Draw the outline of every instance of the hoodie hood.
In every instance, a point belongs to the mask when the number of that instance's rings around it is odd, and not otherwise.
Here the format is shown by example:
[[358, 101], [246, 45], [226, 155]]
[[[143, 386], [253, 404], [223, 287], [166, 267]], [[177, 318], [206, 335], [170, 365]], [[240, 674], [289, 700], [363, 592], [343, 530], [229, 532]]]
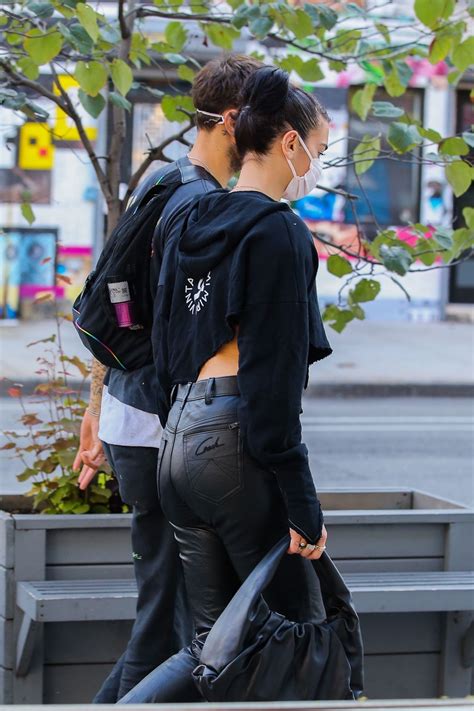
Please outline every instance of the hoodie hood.
[[274, 212], [291, 210], [287, 204], [275, 201], [262, 193], [253, 191], [241, 191], [230, 193], [225, 190], [217, 190], [206, 194], [198, 199], [191, 208], [184, 225], [179, 244], [179, 266], [189, 277], [200, 277], [210, 271], [226, 257], [261, 219]]

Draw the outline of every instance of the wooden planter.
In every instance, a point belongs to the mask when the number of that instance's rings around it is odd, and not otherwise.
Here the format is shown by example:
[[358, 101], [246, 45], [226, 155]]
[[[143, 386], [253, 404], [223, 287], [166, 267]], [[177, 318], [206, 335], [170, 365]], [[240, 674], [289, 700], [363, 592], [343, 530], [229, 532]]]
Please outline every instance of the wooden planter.
[[[25, 678], [14, 674], [19, 617], [15, 602], [16, 582], [29, 580], [129, 578], [133, 576], [130, 537], [130, 514], [66, 515], [50, 516], [20, 512], [25, 500], [6, 496], [1, 499], [0, 524], [0, 703], [85, 703], [91, 699], [123, 650], [130, 634], [131, 622], [46, 623], [38, 638], [40, 655]], [[417, 491], [395, 489], [351, 491], [347, 488], [320, 492], [329, 535], [328, 551], [342, 572], [471, 570], [473, 566], [474, 512], [457, 504]], [[365, 645], [366, 693], [370, 698], [427, 698], [439, 696], [442, 678], [450, 671], [446, 656], [447, 612], [360, 614]]]

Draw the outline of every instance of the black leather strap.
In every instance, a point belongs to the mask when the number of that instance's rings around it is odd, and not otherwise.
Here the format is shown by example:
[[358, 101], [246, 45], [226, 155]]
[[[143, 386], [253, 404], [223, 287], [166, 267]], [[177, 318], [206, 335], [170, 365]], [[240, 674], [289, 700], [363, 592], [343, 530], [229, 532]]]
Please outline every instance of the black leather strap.
[[207, 394], [208, 399], [210, 394], [209, 387], [209, 381], [213, 381], [212, 386], [212, 397], [221, 396], [228, 396], [239, 395], [237, 376], [224, 376], [214, 378], [199, 380], [193, 384], [189, 391], [189, 384], [181, 384], [177, 386], [176, 399], [182, 401], [187, 396], [188, 401], [192, 400], [205, 399]]

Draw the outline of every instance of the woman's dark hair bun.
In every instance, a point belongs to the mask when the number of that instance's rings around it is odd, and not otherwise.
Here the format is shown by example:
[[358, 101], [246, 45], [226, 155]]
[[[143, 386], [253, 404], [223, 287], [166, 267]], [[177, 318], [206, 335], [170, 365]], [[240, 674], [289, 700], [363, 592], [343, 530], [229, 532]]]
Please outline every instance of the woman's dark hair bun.
[[253, 72], [247, 79], [242, 90], [240, 104], [241, 108], [235, 124], [235, 136], [237, 151], [242, 159], [248, 151], [263, 155], [268, 151], [272, 143], [280, 133], [291, 128], [295, 129], [304, 141], [310, 130], [318, 126], [321, 119], [330, 120], [326, 110], [320, 105], [315, 96], [289, 83], [289, 74], [282, 69], [271, 66], [264, 66]]
[[266, 114], [274, 115], [283, 109], [288, 95], [289, 87], [289, 74], [285, 71], [276, 67], [266, 66], [254, 71], [247, 80], [243, 89], [242, 106], [248, 106], [250, 111]]

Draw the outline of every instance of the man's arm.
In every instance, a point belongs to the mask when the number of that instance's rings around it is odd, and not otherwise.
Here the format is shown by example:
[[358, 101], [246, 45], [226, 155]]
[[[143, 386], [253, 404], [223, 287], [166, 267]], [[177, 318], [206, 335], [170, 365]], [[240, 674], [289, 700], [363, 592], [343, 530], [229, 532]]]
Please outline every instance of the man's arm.
[[88, 408], [89, 414], [99, 418], [100, 414], [103, 388], [105, 375], [107, 371], [107, 366], [105, 366], [94, 358], [92, 363], [90, 395]]
[[75, 472], [81, 469], [78, 482], [81, 489], [85, 489], [95, 476], [104, 459], [103, 447], [98, 435], [102, 393], [107, 368], [98, 361], [93, 359], [91, 375], [91, 383], [89, 404], [85, 411], [81, 425], [79, 447], [73, 465]]

